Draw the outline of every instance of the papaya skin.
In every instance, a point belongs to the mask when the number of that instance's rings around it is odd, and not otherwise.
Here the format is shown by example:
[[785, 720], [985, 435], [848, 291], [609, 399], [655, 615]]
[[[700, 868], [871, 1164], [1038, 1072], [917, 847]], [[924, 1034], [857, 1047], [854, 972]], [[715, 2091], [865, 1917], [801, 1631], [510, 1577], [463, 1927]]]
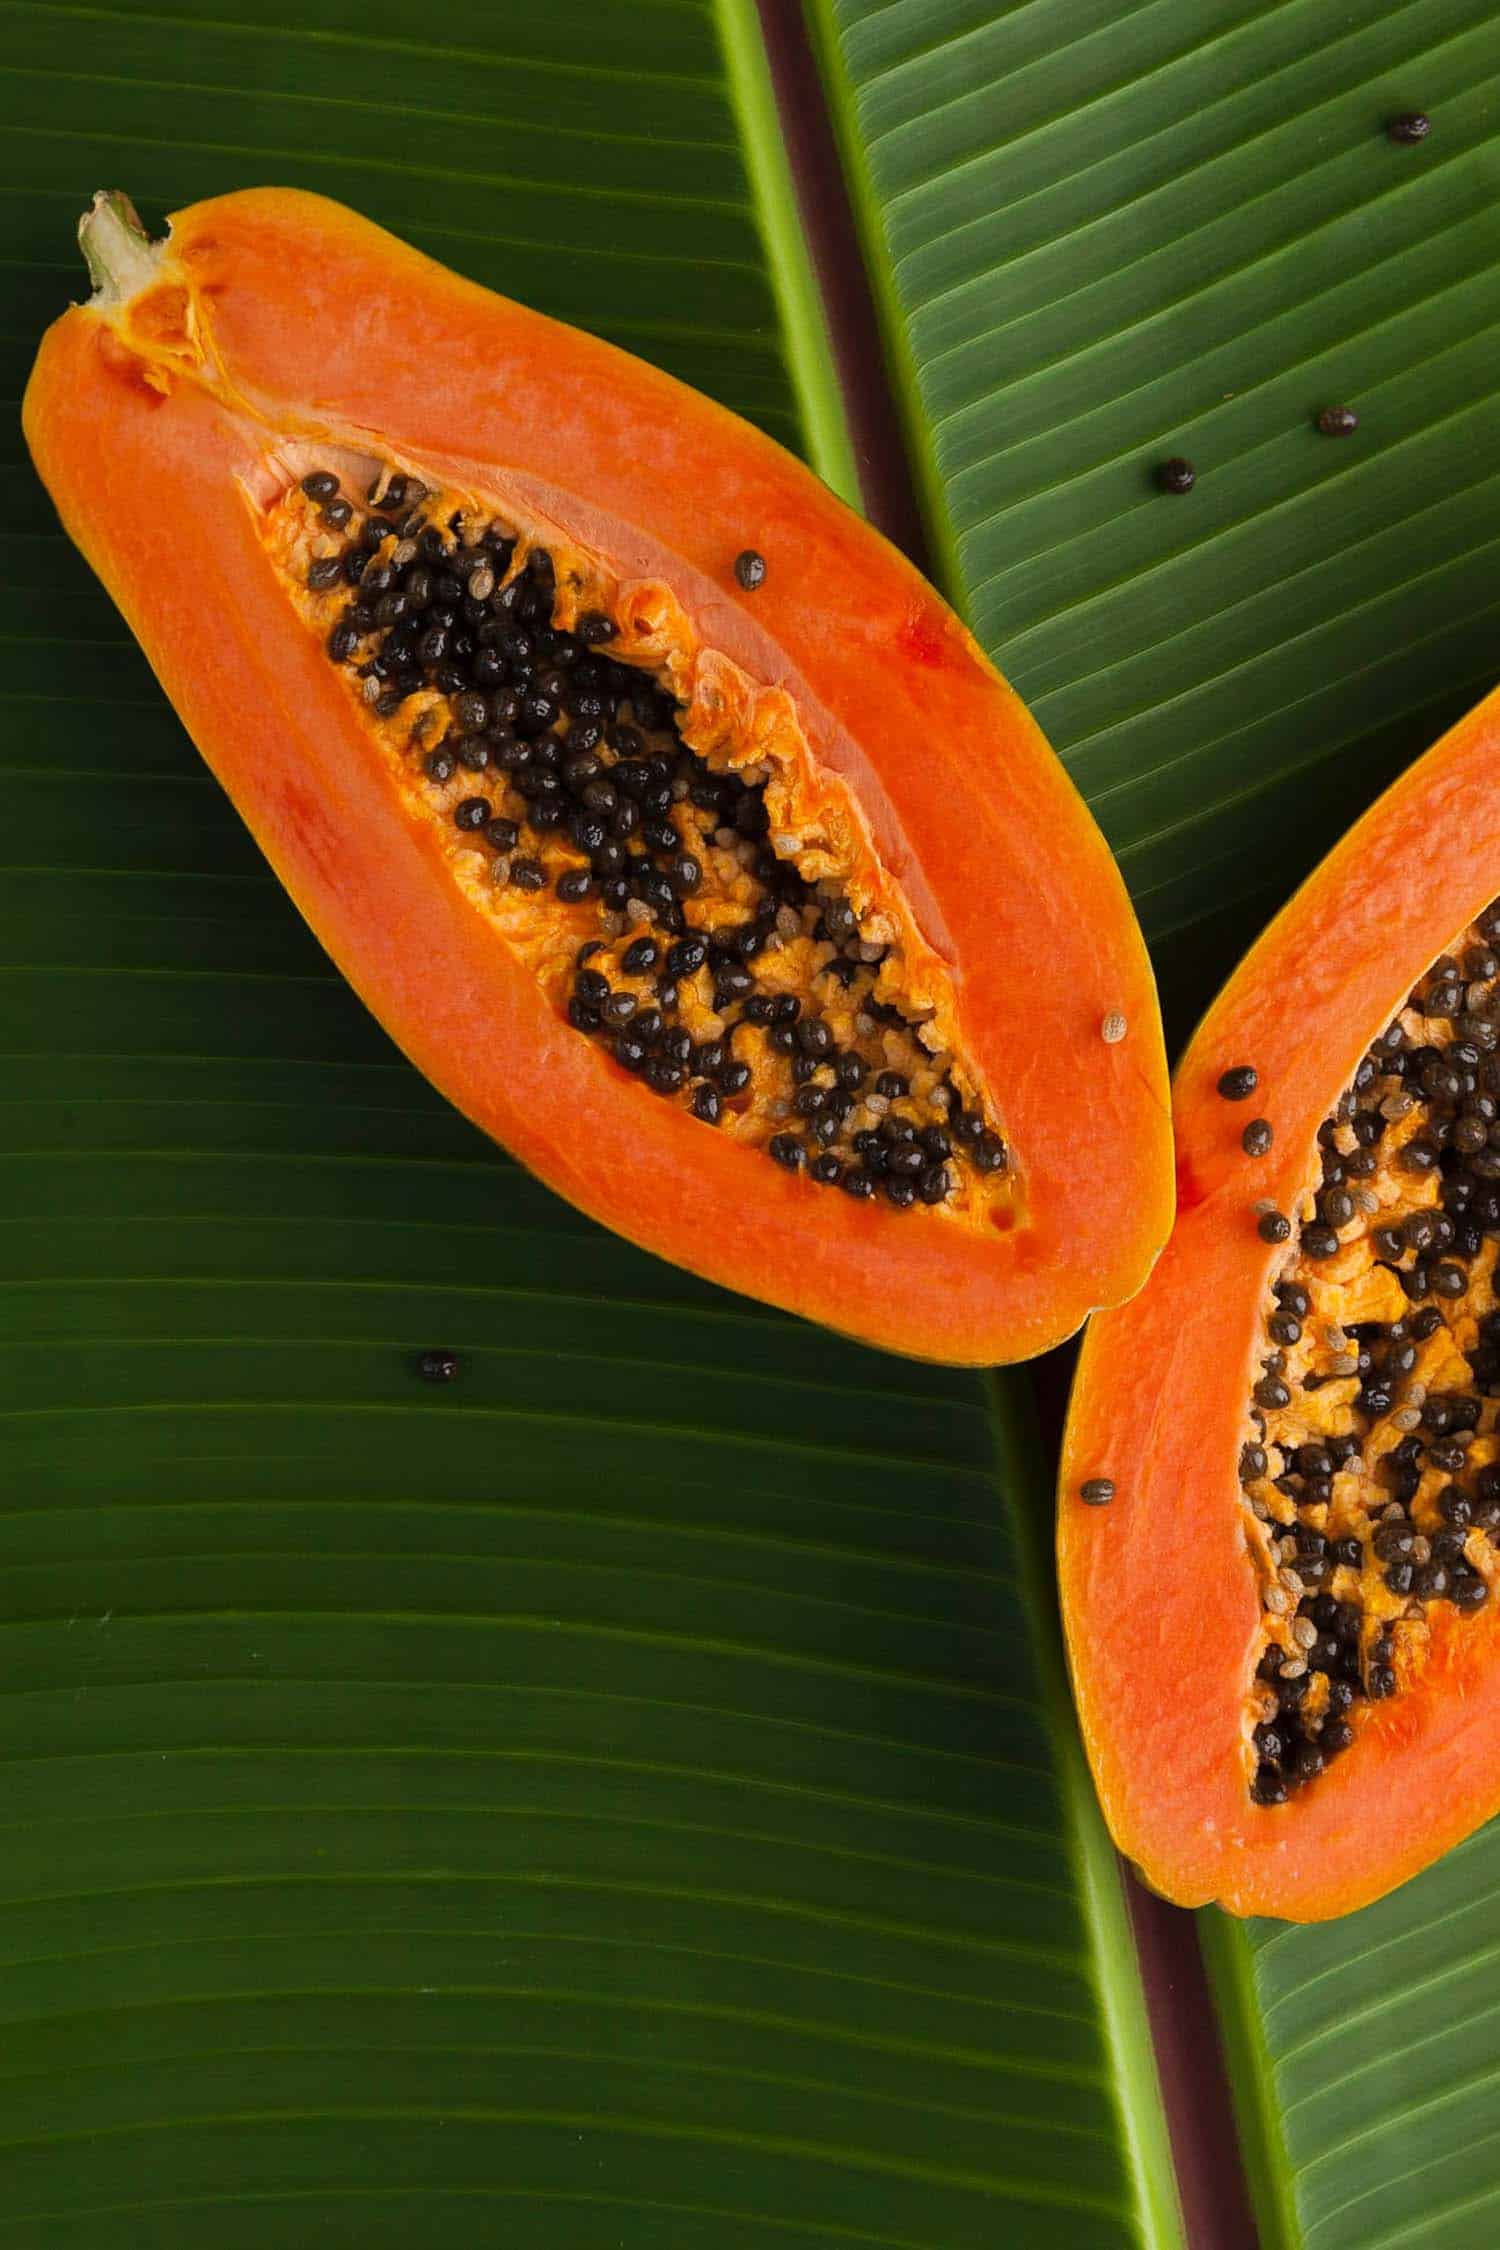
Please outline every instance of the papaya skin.
[[[780, 447], [718, 406], [630, 356], [468, 283], [337, 204], [298, 192], [261, 188], [177, 213], [158, 261], [55, 323], [43, 341], [24, 403], [25, 434], [64, 524], [117, 602], [191, 734], [325, 948], [405, 1052], [464, 1113], [576, 1206], [668, 1260], [899, 1353], [958, 1363], [1006, 1362], [1042, 1351], [1139, 1285], [1171, 1225], [1170, 1131], [1164, 1058], [1152, 974], [1122, 883], [1095, 825], [1025, 709], [913, 568]], [[759, 684], [788, 690], [815, 760], [853, 788], [878, 858], [953, 978], [967, 1050], [994, 1091], [1021, 1176], [1018, 1222], [982, 1237], [813, 1188], [660, 1101], [566, 1023], [445, 872], [431, 837], [406, 814], [320, 644], [294, 614], [257, 533], [256, 510], [322, 447], [391, 458], [417, 474], [550, 519], [623, 579], [662, 583], [689, 613], [702, 640]], [[764, 585], [744, 593], [732, 565], [747, 545], [768, 559]], [[1119, 1045], [1100, 1036], [1114, 1010], [1130, 1027]]]
[[[1400, 779], [1350, 831], [1264, 933], [1205, 1017], [1175, 1075], [1180, 1210], [1171, 1240], [1140, 1296], [1090, 1324], [1073, 1384], [1060, 1476], [1058, 1556], [1068, 1651], [1088, 1754], [1114, 1840], [1156, 1890], [1187, 1907], [1215, 1901], [1232, 1912], [1316, 1922], [1356, 1910], [1408, 1879], [1500, 1809], [1500, 1614], [1495, 1603], [1469, 1618], [1435, 1604], [1426, 1661], [1390, 1700], [1362, 1704], [1355, 1743], [1287, 1805], [1260, 1808], [1248, 1797], [1244, 1718], [1260, 1625], [1257, 1577], [1247, 1546], [1237, 1466], [1271, 1281], [1286, 1252], [1259, 1239], [1255, 1207], [1263, 1199], [1289, 1213], [1314, 1176], [1314, 1139], [1369, 1045], [1452, 938], [1500, 889], [1500, 812], [1493, 785], [1500, 745], [1500, 690], [1496, 690]], [[1220, 1073], [1243, 1064], [1260, 1074], [1251, 1100], [1227, 1101], [1216, 1091]], [[1269, 1119], [1276, 1135], [1268, 1155], [1247, 1157], [1239, 1138], [1252, 1115]], [[1115, 1479], [1113, 1504], [1092, 1509], [1078, 1497], [1082, 1481], [1101, 1474]]]

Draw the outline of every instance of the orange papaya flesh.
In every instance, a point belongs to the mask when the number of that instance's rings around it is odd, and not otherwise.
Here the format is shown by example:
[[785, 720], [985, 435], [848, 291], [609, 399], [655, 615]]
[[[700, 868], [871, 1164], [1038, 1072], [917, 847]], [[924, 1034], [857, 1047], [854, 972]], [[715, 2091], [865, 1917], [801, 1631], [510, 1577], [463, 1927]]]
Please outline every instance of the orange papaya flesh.
[[25, 401], [27, 438], [65, 524], [116, 598], [191, 732], [319, 937], [399, 1043], [460, 1108], [578, 1206], [670, 1260], [898, 1351], [975, 1364], [1038, 1352], [1138, 1285], [1170, 1224], [1170, 1129], [1156, 999], [1138, 931], [1104, 843], [1033, 723], [948, 610], [906, 563], [778, 446], [652, 368], [460, 280], [334, 203], [267, 189], [194, 206], [150, 245], [122, 198], [100, 197], [82, 232], [101, 288], [48, 332]]
[[[1492, 783], [1500, 739], [1497, 690], [1370, 810], [1258, 942], [1200, 1026], [1176, 1077], [1180, 1211], [1171, 1241], [1141, 1296], [1090, 1326], [1071, 1398], [1059, 1497], [1059, 1555], [1068, 1645], [1091, 1761], [1116, 1841], [1176, 1901], [1312, 1921], [1380, 1897], [1500, 1808], [1500, 1122], [1500, 827]], [[1085, 1485], [1111, 1483], [1107, 1505]]]

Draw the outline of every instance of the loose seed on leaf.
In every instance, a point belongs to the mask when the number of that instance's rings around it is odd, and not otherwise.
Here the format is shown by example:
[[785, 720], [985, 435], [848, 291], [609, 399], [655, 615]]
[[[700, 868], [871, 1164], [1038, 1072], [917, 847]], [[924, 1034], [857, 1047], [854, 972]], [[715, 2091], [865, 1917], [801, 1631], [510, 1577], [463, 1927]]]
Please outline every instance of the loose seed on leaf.
[[454, 1380], [461, 1371], [461, 1362], [457, 1354], [449, 1350], [432, 1348], [421, 1353], [417, 1362], [417, 1371], [423, 1381], [435, 1384], [445, 1384]]

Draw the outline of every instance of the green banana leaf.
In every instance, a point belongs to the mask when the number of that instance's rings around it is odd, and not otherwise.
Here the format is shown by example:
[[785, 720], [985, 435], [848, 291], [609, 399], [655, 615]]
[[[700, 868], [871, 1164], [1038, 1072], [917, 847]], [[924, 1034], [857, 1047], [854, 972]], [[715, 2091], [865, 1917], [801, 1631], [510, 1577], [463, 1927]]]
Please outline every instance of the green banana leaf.
[[[1176, 1032], [1229, 967], [1241, 941], [1381, 785], [1500, 673], [1500, 215], [1500, 48], [1486, 0], [1430, 0], [1351, 12], [1300, 1], [1116, 8], [1098, 0], [1001, 7], [970, 0], [810, 0], [935, 553], [982, 637], [1037, 710], [1115, 843], [1155, 947]], [[1500, 1829], [1491, 1828], [1392, 1898], [1339, 1925], [1303, 1930], [1203, 1917], [1266, 2250], [1478, 2250], [1500, 2238], [1500, 2139], [1489, 2116], [1500, 2067]], [[1186, 498], [1154, 491], [1152, 464], [1183, 453], [1200, 473]], [[1433, 121], [1420, 149], [1389, 144], [1382, 121], [1420, 107]], [[1312, 417], [1333, 401], [1359, 411], [1355, 438], [1320, 438]]]
[[1203, 1938], [1233, 2060], [1235, 2097], [1264, 2244], [1272, 2250], [1478, 2250], [1500, 2238], [1500, 2138], [1494, 2126], [1493, 2089], [1500, 2076], [1500, 1963], [1493, 1932], [1500, 1887], [1500, 1827], [1492, 1823], [1399, 1892], [1335, 1924], [1303, 1928], [1268, 1921], [1238, 1926], [1222, 1915], [1204, 1916]]
[[[1496, 214], [1496, 44], [1487, 0], [1426, 0], [1347, 14], [1307, 0], [1215, 0], [1120, 9], [1105, 0], [999, 7], [982, 0], [811, 0], [937, 556], [977, 630], [1036, 711], [1108, 831], [1159, 956], [1193, 1002], [1361, 805], [1494, 678], [1500, 641], [1500, 406], [1493, 375], [1500, 296]], [[1420, 105], [1437, 120], [1420, 149], [1391, 146], [1381, 121]], [[1154, 491], [1153, 464], [1179, 454], [1194, 461], [1200, 480], [1182, 500]], [[1347, 441], [1318, 436], [1312, 418], [1334, 401], [1355, 405], [1362, 427]]]
[[[191, 750], [111, 608], [58, 532], [13, 427], [6, 573], [0, 1273], [6, 1391], [0, 1421], [0, 2241], [19, 2250], [375, 2250], [452, 2245], [889, 2245], [891, 2250], [1166, 2250], [1179, 2238], [1161, 2113], [1121, 1891], [1072, 1734], [1039, 1532], [1044, 1485], [1022, 1389], [885, 1359], [673, 1273], [576, 1218], [478, 1139], [404, 1064], [321, 957]], [[267, 179], [331, 191], [474, 275], [651, 355], [799, 446], [846, 490], [850, 460], [750, 6], [580, 0], [565, 11], [456, 2], [433, 20], [386, 0], [277, 0], [248, 19], [180, 0], [171, 8], [6, 4], [0, 66], [9, 392], [17, 398], [41, 326], [85, 287], [71, 232], [95, 186], [128, 187], [150, 223], [192, 198]], [[463, 1355], [458, 1383], [425, 1388], [412, 1363], [431, 1344]]]

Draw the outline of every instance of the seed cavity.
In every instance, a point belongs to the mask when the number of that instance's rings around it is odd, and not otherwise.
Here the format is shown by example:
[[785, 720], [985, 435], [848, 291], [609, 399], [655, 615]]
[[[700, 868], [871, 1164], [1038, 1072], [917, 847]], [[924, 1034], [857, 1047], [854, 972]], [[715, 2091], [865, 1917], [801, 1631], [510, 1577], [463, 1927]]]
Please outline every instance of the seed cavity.
[[1117, 1044], [1123, 1041], [1126, 1036], [1128, 1028], [1127, 1018], [1122, 1011], [1114, 1010], [1106, 1014], [1101, 1023], [1101, 1037], [1106, 1044]]
[[[758, 1149], [809, 1187], [975, 1226], [1012, 1224], [1017, 1172], [990, 1099], [956, 1037], [956, 996], [830, 779], [813, 768], [782, 690], [756, 690], [712, 651], [697, 649], [665, 589], [608, 583], [598, 563], [396, 468], [352, 481], [319, 463], [269, 509], [264, 534], [289, 593], [339, 669], [414, 813], [442, 835], [452, 874], [534, 970], [560, 1016], [646, 1089], [712, 1130]], [[736, 579], [749, 591], [764, 581], [765, 559], [748, 548], [735, 559]]]
[[1394, 1020], [1373, 1043], [1318, 1133], [1315, 1167], [1297, 1203], [1296, 1239], [1273, 1280], [1239, 1468], [1249, 1549], [1261, 1581], [1262, 1627], [1246, 1721], [1250, 1795], [1264, 1807], [1284, 1804], [1356, 1743], [1370, 1705], [1400, 1693], [1422, 1674], [1437, 1630], [1456, 1631], [1489, 1601], [1500, 1572], [1500, 1319], [1494, 1278], [1500, 1233], [1500, 899], [1432, 964]]

